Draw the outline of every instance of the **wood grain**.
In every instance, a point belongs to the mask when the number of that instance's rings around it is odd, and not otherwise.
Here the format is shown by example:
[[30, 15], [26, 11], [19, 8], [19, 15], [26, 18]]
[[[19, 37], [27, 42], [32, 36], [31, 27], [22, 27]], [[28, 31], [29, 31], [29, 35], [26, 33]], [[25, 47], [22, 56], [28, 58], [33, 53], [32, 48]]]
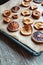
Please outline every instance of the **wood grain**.
[[39, 56], [37, 57], [33, 56], [25, 51], [25, 50], [18, 45], [7, 38], [5, 36], [1, 35], [0, 36], [0, 65], [43, 65], [43, 53]]

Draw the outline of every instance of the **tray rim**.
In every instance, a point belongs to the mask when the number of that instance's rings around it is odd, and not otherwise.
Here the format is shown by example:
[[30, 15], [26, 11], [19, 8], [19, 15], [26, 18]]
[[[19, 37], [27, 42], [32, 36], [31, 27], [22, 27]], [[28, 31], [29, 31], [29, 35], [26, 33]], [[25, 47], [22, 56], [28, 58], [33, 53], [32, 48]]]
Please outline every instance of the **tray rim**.
[[1, 35], [2, 34], [14, 42], [19, 45], [27, 51], [29, 52], [34, 56], [40, 56], [43, 51], [38, 52], [34, 50], [29, 47], [18, 40], [14, 37], [1, 30], [0, 31]]

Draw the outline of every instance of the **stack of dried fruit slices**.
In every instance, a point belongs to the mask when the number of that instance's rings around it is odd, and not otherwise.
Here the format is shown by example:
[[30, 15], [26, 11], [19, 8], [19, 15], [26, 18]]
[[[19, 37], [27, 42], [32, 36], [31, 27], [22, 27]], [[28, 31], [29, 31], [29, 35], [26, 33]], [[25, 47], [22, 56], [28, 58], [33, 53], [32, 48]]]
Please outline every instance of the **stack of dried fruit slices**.
[[[32, 1], [32, 0], [24, 0], [21, 3], [19, 3], [19, 5], [14, 5], [13, 0], [12, 3], [10, 4], [11, 6], [8, 7], [8, 8], [5, 7], [5, 9], [4, 9], [4, 6], [6, 6], [7, 5], [7, 3], [1, 6], [1, 8], [0, 9], [2, 9], [0, 10], [1, 11], [1, 17], [2, 17], [1, 22], [0, 22], [0, 28], [2, 30], [8, 34], [19, 40], [18, 40], [32, 49], [36, 51], [39, 51], [40, 47], [42, 46], [42, 43], [43, 43], [43, 4], [42, 1], [39, 4], [38, 3], [40, 1], [36, 2], [36, 0]], [[39, 45], [39, 42], [41, 45]], [[16, 3], [18, 2], [15, 1]], [[38, 43], [36, 44], [36, 43]], [[12, 4], [13, 4], [13, 5]], [[38, 44], [38, 45], [37, 44]]]

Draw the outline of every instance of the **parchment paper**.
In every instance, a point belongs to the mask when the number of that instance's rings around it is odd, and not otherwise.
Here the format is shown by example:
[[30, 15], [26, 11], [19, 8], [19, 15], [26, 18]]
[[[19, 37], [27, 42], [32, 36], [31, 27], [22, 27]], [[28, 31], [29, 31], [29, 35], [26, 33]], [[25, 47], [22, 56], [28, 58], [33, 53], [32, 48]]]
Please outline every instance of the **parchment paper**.
[[[4, 18], [2, 15], [2, 14], [4, 10], [8, 10], [12, 8], [13, 6], [17, 5], [17, 6], [23, 1], [21, 0], [11, 0], [6, 3], [2, 5], [0, 5], [0, 29], [5, 32], [14, 37], [20, 41], [24, 44], [28, 46], [32, 49], [38, 52], [43, 50], [43, 44], [38, 45], [40, 44], [36, 44], [31, 40], [31, 36], [22, 36], [20, 33], [20, 28], [24, 26], [23, 25], [22, 21], [24, 17], [25, 16], [21, 16], [21, 11], [25, 9], [29, 10], [29, 8], [20, 7], [20, 9], [17, 13], [19, 14], [19, 18], [14, 20], [13, 18], [13, 20], [19, 23], [19, 30], [16, 32], [12, 33], [7, 31], [7, 28], [8, 24], [4, 24], [3, 22], [3, 18]], [[38, 9], [41, 13], [43, 11], [43, 7], [39, 4], [36, 4], [32, 2], [29, 4], [33, 5], [34, 4], [38, 6]], [[39, 17], [41, 18], [39, 20], [42, 21], [43, 21], [43, 17]], [[35, 20], [34, 19], [34, 23], [38, 21], [38, 20]], [[36, 31], [33, 27], [33, 32], [35, 32]], [[11, 14], [10, 18], [12, 16]], [[11, 20], [12, 20], [12, 19], [11, 18]], [[42, 30], [42, 32], [43, 32], [43, 31]]]

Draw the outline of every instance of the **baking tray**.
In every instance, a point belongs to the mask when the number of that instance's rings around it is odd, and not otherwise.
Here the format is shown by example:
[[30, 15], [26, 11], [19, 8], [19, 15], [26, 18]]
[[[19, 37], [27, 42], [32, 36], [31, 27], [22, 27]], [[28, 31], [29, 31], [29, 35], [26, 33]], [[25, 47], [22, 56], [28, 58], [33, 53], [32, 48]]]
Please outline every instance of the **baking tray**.
[[[2, 13], [5, 10], [12, 8], [14, 5], [18, 5], [19, 3], [21, 3], [22, 0], [16, 0], [14, 1], [14, 0], [11, 0], [6, 3], [0, 6], [0, 33], [1, 33], [10, 39], [12, 40], [27, 50], [27, 51], [30, 51], [33, 55], [37, 56], [41, 54], [42, 51], [43, 51], [43, 44], [40, 44], [40, 45], [36, 44], [34, 42], [32, 42], [32, 40], [30, 40], [31, 36], [26, 36], [27, 37], [20, 35], [20, 33], [19, 33], [20, 31], [17, 32], [11, 33], [7, 31], [6, 28], [8, 24], [7, 25], [3, 23], [3, 16], [2, 16]], [[19, 20], [16, 20], [19, 24], [21, 28], [23, 25], [22, 22], [19, 21], [22, 21], [23, 17], [22, 15]], [[43, 7], [40, 4], [36, 4], [38, 6], [38, 10], [40, 10], [41, 13], [43, 11]], [[24, 10], [24, 9], [28, 9], [28, 8], [24, 8], [22, 7], [20, 8], [20, 11], [17, 12], [19, 13], [19, 17], [22, 10]], [[40, 17], [40, 19], [39, 20], [42, 21], [43, 20], [43, 17]], [[35, 3], [32, 2], [34, 5]], [[37, 21], [37, 20], [34, 20], [34, 21]], [[36, 31], [36, 30], [33, 30]], [[21, 24], [21, 25], [20, 24]], [[43, 31], [42, 31], [43, 32]], [[19, 34], [19, 35], [18, 35]], [[25, 41], [26, 40], [26, 41]]]
[[10, 35], [1, 30], [0, 29], [0, 34], [2, 34], [8, 38], [9, 39], [16, 43], [22, 47], [24, 47], [22, 48], [26, 50], [26, 51], [31, 53], [32, 55], [37, 56], [41, 55], [42, 51], [38, 52], [35, 51], [29, 47], [22, 43], [18, 40]]

